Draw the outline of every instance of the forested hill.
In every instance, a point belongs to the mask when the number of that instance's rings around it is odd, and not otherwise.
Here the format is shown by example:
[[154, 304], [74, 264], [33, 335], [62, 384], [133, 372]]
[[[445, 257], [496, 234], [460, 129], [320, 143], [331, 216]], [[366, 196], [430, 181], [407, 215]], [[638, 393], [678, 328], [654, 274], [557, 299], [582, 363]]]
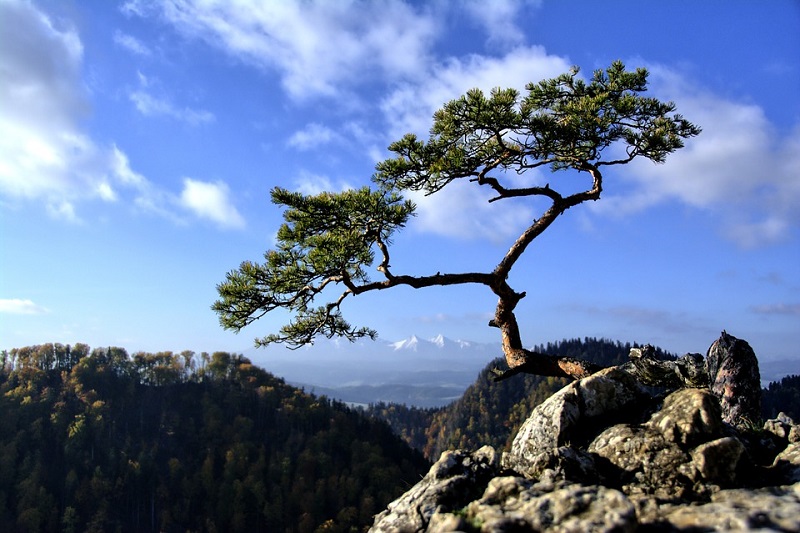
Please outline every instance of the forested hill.
[[0, 371], [0, 531], [346, 531], [363, 529], [375, 514], [419, 479], [430, 465], [391, 432], [387, 425], [367, 418], [339, 403], [314, 397], [251, 365], [245, 357], [221, 352], [197, 357], [191, 352], [128, 355], [122, 348], [90, 349], [85, 345], [66, 346], [46, 344], [3, 352]]
[[[434, 461], [446, 449], [477, 449], [487, 443], [499, 450], [508, 450], [517, 431], [535, 407], [569, 382], [565, 379], [522, 374], [501, 382], [493, 382], [491, 369], [504, 366], [502, 359], [497, 359], [486, 366], [460, 399], [445, 407], [428, 409], [381, 403], [370, 406], [366, 411], [372, 416], [387, 421], [404, 440]], [[630, 349], [636, 345], [593, 338], [567, 340], [534, 347], [535, 352], [576, 357], [606, 366], [618, 365], [628, 361]], [[800, 420], [800, 376], [794, 375], [772, 383], [762, 391], [762, 413], [764, 419], [773, 418], [783, 411], [795, 420]], [[662, 358], [675, 357], [657, 348], [657, 355]]]

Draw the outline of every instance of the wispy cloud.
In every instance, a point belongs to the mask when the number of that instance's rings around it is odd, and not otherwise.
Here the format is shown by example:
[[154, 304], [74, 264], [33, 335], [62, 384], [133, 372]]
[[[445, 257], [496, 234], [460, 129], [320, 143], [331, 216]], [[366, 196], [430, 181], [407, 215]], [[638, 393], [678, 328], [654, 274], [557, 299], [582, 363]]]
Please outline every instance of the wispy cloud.
[[429, 44], [436, 34], [437, 18], [426, 8], [417, 8], [402, 1], [374, 2], [264, 2], [257, 0], [242, 1], [238, 3], [167, 0], [156, 5], [145, 6], [135, 2], [126, 3], [126, 13], [145, 15], [155, 12], [186, 35], [201, 39], [243, 61], [278, 73], [287, 92], [296, 99], [339, 95], [345, 87], [365, 82], [378, 76], [399, 79], [419, 76], [419, 63], [427, 60]]
[[800, 316], [800, 304], [794, 304], [780, 303], [778, 304], [773, 304], [753, 306], [750, 310], [756, 314], [773, 315]]
[[228, 186], [223, 182], [206, 182], [185, 178], [183, 182], [184, 186], [180, 199], [181, 205], [192, 212], [198, 217], [210, 220], [224, 228], [239, 229], [245, 227], [245, 220], [232, 203]]
[[592, 210], [598, 213], [612, 213], [618, 216], [635, 213], [662, 202], [676, 200], [691, 206], [709, 210], [719, 218], [722, 234], [743, 248], [751, 248], [786, 240], [800, 225], [800, 213], [796, 208], [800, 201], [800, 124], [791, 135], [780, 137], [760, 106], [727, 99], [696, 85], [681, 73], [657, 65], [651, 67], [654, 94], [663, 99], [675, 101], [681, 114], [704, 129], [698, 137], [687, 141], [685, 148], [671, 155], [665, 165], [654, 165], [647, 161], [637, 161], [613, 173], [625, 183], [609, 184], [604, 200], [591, 205]]
[[[522, 90], [526, 83], [557, 75], [568, 70], [570, 66], [566, 59], [548, 54], [540, 47], [524, 47], [515, 49], [501, 57], [471, 56], [464, 59], [451, 59], [441, 65], [431, 67], [424, 81], [414, 84], [408, 83], [390, 93], [380, 104], [389, 126], [391, 138], [398, 138], [406, 132], [413, 132], [425, 138], [431, 126], [433, 113], [445, 103], [476, 87], [488, 92], [494, 87], [512, 87]], [[467, 239], [486, 239], [499, 242], [514, 236], [533, 221], [535, 204], [528, 202], [508, 202], [489, 204], [490, 191], [462, 179], [463, 183], [451, 183], [446, 193], [427, 196], [419, 192], [407, 195], [418, 205], [418, 215], [409, 226], [416, 230]], [[522, 178], [514, 176], [515, 180], [525, 179], [529, 184], [540, 180], [539, 172], [529, 172]]]
[[462, 3], [466, 11], [478, 25], [482, 27], [487, 34], [489, 43], [499, 45], [511, 45], [523, 43], [525, 37], [524, 31], [517, 24], [521, 10], [535, 8], [541, 4], [541, 0], [494, 0], [490, 2], [483, 0], [464, 0]]
[[306, 195], [315, 195], [324, 192], [339, 192], [354, 188], [352, 185], [343, 180], [339, 180], [335, 182], [328, 176], [317, 174], [303, 170], [299, 172], [298, 176], [295, 180], [295, 189], [299, 192]]
[[149, 47], [134, 37], [119, 30], [116, 30], [113, 37], [115, 44], [127, 50], [136, 55], [143, 56], [150, 56], [152, 53]]
[[164, 97], [157, 97], [149, 93], [142, 90], [138, 90], [131, 93], [129, 97], [139, 112], [147, 116], [167, 116], [194, 126], [211, 123], [215, 121], [215, 115], [207, 110], [200, 110], [187, 107], [178, 107]]
[[318, 123], [310, 123], [300, 130], [294, 133], [287, 141], [288, 145], [299, 150], [308, 150], [314, 147], [326, 144], [338, 138], [338, 134], [328, 127]]
[[713, 329], [685, 312], [679, 312], [663, 309], [634, 305], [599, 306], [583, 304], [571, 304], [562, 307], [567, 311], [579, 313], [601, 318], [612, 318], [619, 323], [627, 324], [638, 329], [642, 328], [662, 332], [669, 335], [684, 334], [709, 331]]
[[517, 47], [499, 58], [474, 54], [463, 59], [451, 58], [440, 64], [431, 64], [425, 71], [426, 75], [415, 83], [405, 83], [389, 93], [381, 102], [381, 108], [389, 124], [391, 139], [398, 138], [409, 131], [425, 137], [430, 128], [433, 113], [447, 102], [462, 95], [469, 89], [479, 88], [486, 92], [495, 87], [512, 87], [522, 91], [527, 83], [555, 76], [568, 71], [571, 65], [566, 58], [548, 54], [542, 46]]
[[50, 311], [48, 309], [35, 303], [31, 300], [27, 299], [0, 299], [0, 313], [27, 315], [47, 314]]
[[56, 27], [50, 19], [30, 4], [2, 2], [0, 6], [0, 16], [4, 21], [4, 38], [21, 44], [17, 46], [0, 46], [0, 63], [4, 65], [4, 79], [0, 87], [0, 99], [3, 103], [3, 112], [0, 116], [0, 194], [9, 198], [42, 201], [50, 217], [71, 222], [81, 222], [77, 206], [81, 202], [95, 200], [110, 202], [118, 200], [122, 190], [134, 190], [137, 202], [153, 202], [153, 188], [145, 178], [132, 170], [124, 152], [114, 145], [100, 146], [78, 127], [90, 107], [81, 78], [83, 48], [77, 32], [71, 27]]

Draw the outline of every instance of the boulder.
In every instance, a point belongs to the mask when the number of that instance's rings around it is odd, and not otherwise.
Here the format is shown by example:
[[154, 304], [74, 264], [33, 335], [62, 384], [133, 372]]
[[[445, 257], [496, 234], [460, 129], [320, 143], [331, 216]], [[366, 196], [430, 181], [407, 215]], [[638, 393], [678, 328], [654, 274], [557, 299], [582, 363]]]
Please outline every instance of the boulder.
[[723, 490], [713, 495], [709, 503], [697, 505], [686, 504], [676, 505], [666, 505], [658, 509], [658, 514], [648, 523], [662, 526], [665, 530], [682, 531], [800, 531], [800, 483], [793, 486], [764, 489], [741, 489]]
[[569, 531], [616, 532], [635, 531], [637, 524], [634, 504], [619, 491], [601, 486], [586, 486], [578, 484], [561, 483], [554, 486], [548, 483], [535, 484], [523, 477], [501, 477], [491, 481], [482, 498], [469, 504], [465, 511], [467, 524], [475, 524], [482, 531]]
[[719, 339], [712, 344], [707, 353], [705, 366], [711, 392], [719, 398], [725, 422], [741, 429], [751, 426], [761, 419], [761, 387], [759, 367], [755, 353], [747, 342], [730, 335], [723, 331]]
[[568, 385], [537, 406], [518, 432], [513, 442], [511, 451], [503, 455], [502, 466], [526, 476], [535, 478], [542, 474], [541, 464], [546, 461], [542, 456], [561, 446], [577, 444], [598, 427], [610, 422], [623, 420], [630, 415], [632, 406], [641, 406], [650, 397], [644, 388], [628, 373], [618, 368], [609, 368]]
[[[403, 532], [426, 531], [431, 523], [432, 517], [436, 514], [443, 514], [463, 508], [466, 504], [480, 496], [489, 482], [497, 473], [497, 457], [494, 449], [490, 446], [486, 446], [472, 453], [458, 450], [444, 452], [423, 479], [402, 496], [390, 504], [386, 510], [376, 516], [371, 530], [378, 532]], [[442, 519], [438, 516], [434, 522], [442, 528]]]

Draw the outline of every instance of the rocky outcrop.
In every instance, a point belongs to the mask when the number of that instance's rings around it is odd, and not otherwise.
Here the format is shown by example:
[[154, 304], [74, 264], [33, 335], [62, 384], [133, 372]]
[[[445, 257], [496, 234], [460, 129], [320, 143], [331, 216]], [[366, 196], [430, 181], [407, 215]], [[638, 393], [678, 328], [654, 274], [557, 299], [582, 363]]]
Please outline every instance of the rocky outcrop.
[[732, 336], [723, 331], [719, 339], [712, 344], [708, 351], [705, 366], [711, 391], [719, 398], [722, 408], [724, 421], [739, 428], [751, 425], [761, 417], [761, 390], [759, 366], [754, 352], [747, 342]]
[[[682, 389], [654, 398], [623, 368], [610, 368], [570, 384], [537, 407], [516, 435], [511, 450], [500, 459], [489, 446], [472, 453], [461, 451], [445, 452], [423, 480], [376, 517], [372, 531], [616, 531], [800, 531], [800, 426], [783, 413], [760, 428], [731, 424], [723, 403], [738, 407], [744, 404], [723, 399], [730, 387], [718, 392], [711, 387]], [[713, 376], [723, 371], [711, 368]]]
[[498, 462], [496, 452], [491, 446], [486, 446], [473, 453], [461, 451], [445, 451], [421, 481], [376, 517], [373, 531], [430, 531], [441, 530], [439, 525], [431, 529], [431, 523], [441, 519], [440, 515], [452, 513], [461, 509], [471, 501], [479, 497], [489, 482], [497, 473]]

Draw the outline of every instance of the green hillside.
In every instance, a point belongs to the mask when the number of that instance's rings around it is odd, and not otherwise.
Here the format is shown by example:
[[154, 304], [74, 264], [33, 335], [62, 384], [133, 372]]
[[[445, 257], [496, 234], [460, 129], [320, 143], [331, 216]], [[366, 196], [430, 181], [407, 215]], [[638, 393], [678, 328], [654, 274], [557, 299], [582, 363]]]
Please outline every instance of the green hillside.
[[429, 466], [419, 453], [408, 448], [384, 423], [369, 419], [341, 404], [310, 395], [251, 365], [245, 357], [221, 352], [210, 354], [137, 353], [130, 357], [122, 348], [89, 350], [87, 345], [66, 346], [47, 344], [3, 352], [0, 374], [0, 531], [344, 531], [359, 530], [372, 522], [372, 516], [419, 479]]

